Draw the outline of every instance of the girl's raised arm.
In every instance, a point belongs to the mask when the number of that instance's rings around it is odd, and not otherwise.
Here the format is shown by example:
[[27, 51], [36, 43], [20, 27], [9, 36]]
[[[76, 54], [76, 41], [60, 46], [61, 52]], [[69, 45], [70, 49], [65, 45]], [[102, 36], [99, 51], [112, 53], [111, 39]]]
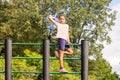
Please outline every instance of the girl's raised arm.
[[51, 22], [56, 26], [59, 24], [58, 22], [54, 20], [54, 19], [50, 14], [48, 17]]

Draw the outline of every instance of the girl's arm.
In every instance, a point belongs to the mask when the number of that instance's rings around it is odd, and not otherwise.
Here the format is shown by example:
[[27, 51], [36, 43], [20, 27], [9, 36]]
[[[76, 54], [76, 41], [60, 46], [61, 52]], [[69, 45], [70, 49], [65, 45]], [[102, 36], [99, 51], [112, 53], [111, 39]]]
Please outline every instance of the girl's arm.
[[70, 39], [69, 34], [70, 30], [69, 29], [69, 25], [68, 27], [68, 32], [67, 41], [69, 45], [70, 43]]
[[56, 26], [59, 24], [58, 22], [54, 20], [54, 19], [50, 14], [49, 17], [48, 17], [51, 22]]
[[68, 32], [67, 41], [69, 45], [70, 43], [70, 39], [69, 34]]

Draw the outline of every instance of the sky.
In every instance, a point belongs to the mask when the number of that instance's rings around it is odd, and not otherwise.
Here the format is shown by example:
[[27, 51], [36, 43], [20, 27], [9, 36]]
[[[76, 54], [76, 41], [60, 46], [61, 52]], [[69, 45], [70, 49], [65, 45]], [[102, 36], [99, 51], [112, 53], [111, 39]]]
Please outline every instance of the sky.
[[112, 40], [112, 43], [109, 45], [105, 45], [105, 47], [102, 52], [103, 52], [103, 57], [110, 63], [112, 67], [112, 71], [114, 72], [118, 72], [116, 73], [120, 75], [120, 0], [112, 0], [112, 2], [111, 2], [109, 7], [112, 8], [112, 9], [117, 11], [116, 20], [115, 19], [115, 24], [112, 29], [113, 29], [109, 34]]

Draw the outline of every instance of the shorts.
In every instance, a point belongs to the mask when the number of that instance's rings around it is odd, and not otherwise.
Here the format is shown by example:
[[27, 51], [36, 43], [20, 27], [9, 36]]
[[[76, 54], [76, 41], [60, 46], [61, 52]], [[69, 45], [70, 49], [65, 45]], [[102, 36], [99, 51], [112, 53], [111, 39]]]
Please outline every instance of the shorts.
[[70, 48], [70, 46], [65, 44], [67, 44], [67, 41], [65, 39], [59, 38], [58, 39], [58, 46], [59, 50], [65, 50], [69, 48]]

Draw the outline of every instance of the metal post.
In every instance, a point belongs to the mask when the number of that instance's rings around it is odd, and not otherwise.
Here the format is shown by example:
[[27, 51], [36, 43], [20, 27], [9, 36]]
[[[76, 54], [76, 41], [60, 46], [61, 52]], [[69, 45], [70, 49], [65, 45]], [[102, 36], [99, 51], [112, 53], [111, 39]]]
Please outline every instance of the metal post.
[[88, 45], [89, 41], [85, 40], [82, 40], [81, 43], [81, 80], [88, 80]]
[[49, 80], [49, 61], [50, 47], [50, 41], [48, 40], [44, 40], [43, 43], [43, 80]]
[[5, 39], [5, 80], [12, 80], [12, 41], [9, 39]]

